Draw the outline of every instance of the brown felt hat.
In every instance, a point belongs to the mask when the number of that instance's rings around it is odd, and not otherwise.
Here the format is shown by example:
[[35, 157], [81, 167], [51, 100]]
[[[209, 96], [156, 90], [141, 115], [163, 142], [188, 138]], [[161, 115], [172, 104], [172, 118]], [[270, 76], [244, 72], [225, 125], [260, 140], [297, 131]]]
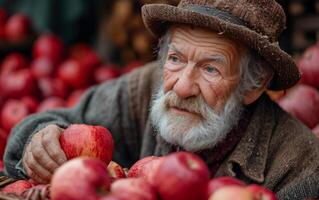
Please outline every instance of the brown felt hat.
[[142, 15], [145, 26], [155, 37], [159, 37], [164, 33], [170, 24], [188, 24], [200, 27], [205, 27], [224, 35], [234, 40], [238, 40], [257, 52], [275, 72], [271, 85], [268, 89], [275, 90], [281, 90], [289, 88], [296, 84], [300, 78], [300, 74], [294, 60], [278, 46], [278, 37], [285, 27], [286, 19], [284, 11], [278, 3], [274, 0], [181, 0], [177, 7], [165, 4], [150, 4], [142, 6]]

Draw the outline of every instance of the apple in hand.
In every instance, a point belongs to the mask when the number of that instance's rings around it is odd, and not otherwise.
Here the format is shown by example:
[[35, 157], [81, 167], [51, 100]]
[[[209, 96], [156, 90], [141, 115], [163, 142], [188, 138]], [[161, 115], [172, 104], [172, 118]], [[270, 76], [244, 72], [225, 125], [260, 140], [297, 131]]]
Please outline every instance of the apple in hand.
[[101, 126], [93, 126], [82, 124], [73, 124], [63, 131], [60, 137], [60, 141], [61, 147], [64, 151], [68, 159], [70, 159], [81, 156], [86, 156], [99, 159], [103, 161], [108, 165], [112, 158], [113, 152], [113, 141], [111, 133], [105, 128]]
[[19, 195], [25, 191], [25, 190], [29, 189], [34, 186], [29, 182], [25, 180], [19, 180], [15, 182], [8, 185], [4, 187], [1, 191], [5, 193], [13, 193]]
[[255, 200], [278, 200], [273, 192], [269, 190], [268, 189], [258, 185], [254, 184], [247, 186], [247, 190], [251, 191], [253, 193], [254, 199]]
[[226, 186], [221, 188], [216, 191], [210, 196], [209, 200], [262, 200], [260, 199], [255, 199], [253, 193], [245, 188], [246, 187], [238, 186]]
[[54, 200], [77, 200], [81, 199], [92, 200], [97, 200], [101, 196], [105, 194], [110, 188], [111, 180], [109, 176], [106, 168], [105, 163], [97, 159], [89, 158], [85, 157], [81, 157], [69, 161], [61, 166], [53, 175], [51, 182], [51, 199]]
[[208, 196], [210, 196], [217, 190], [223, 187], [230, 186], [240, 186], [244, 187], [245, 185], [245, 183], [235, 178], [231, 177], [217, 177], [219, 178], [211, 179], [208, 185]]
[[116, 180], [111, 186], [111, 192], [126, 200], [156, 200], [157, 198], [155, 189], [147, 182], [144, 179], [140, 178], [128, 178], [124, 179]]
[[122, 178], [126, 178], [126, 176], [125, 172], [121, 166], [117, 163], [113, 161], [111, 161], [108, 165], [107, 169], [109, 173], [110, 177], [111, 175], [112, 180], [116, 180]]
[[178, 152], [169, 155], [165, 157], [159, 167], [160, 170], [157, 170], [157, 172], [154, 176], [153, 186], [157, 189], [162, 199], [163, 200], [172, 200], [170, 199], [179, 200], [207, 200], [207, 188], [209, 180], [209, 171], [205, 163], [197, 156], [191, 153], [185, 152]]

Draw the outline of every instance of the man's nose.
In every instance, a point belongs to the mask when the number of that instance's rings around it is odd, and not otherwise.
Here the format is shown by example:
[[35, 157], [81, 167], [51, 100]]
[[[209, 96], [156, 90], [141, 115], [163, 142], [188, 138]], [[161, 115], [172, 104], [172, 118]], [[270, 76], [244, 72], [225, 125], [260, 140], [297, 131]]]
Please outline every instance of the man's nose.
[[198, 84], [196, 82], [196, 70], [194, 66], [189, 65], [185, 67], [180, 76], [176, 82], [173, 88], [174, 92], [180, 97], [182, 98], [186, 98], [199, 95], [200, 91]]

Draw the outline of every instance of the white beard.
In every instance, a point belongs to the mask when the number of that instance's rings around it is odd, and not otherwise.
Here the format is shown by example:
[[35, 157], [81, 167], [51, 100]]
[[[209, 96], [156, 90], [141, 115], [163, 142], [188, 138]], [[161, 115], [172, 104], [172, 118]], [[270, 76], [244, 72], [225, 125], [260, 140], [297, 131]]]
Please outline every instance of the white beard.
[[[170, 91], [165, 94], [162, 87], [154, 97], [151, 109], [150, 117], [153, 125], [157, 131], [166, 142], [183, 147], [185, 150], [193, 152], [213, 147], [224, 139], [234, 126], [236, 126], [240, 118], [243, 108], [243, 106], [235, 92], [229, 97], [225, 104], [224, 109], [221, 113], [218, 113], [211, 108], [204, 100], [202, 96], [194, 97], [187, 99], [182, 99], [176, 95], [174, 91]], [[169, 111], [170, 107], [175, 107], [193, 112], [198, 114], [198, 116], [194, 115], [181, 115], [175, 114]]]

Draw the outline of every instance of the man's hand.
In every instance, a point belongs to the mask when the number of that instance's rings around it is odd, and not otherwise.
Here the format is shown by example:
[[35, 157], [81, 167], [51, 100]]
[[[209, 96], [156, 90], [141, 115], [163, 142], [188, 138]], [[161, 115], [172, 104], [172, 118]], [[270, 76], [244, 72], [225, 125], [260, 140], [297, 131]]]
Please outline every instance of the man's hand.
[[46, 183], [50, 182], [52, 175], [57, 168], [65, 162], [67, 161], [65, 154], [61, 148], [59, 141], [60, 134], [62, 133], [63, 129], [55, 125], [48, 125], [48, 126], [36, 133], [32, 138], [30, 142], [27, 146], [24, 153], [22, 162], [25, 170], [29, 177], [40, 183]]

